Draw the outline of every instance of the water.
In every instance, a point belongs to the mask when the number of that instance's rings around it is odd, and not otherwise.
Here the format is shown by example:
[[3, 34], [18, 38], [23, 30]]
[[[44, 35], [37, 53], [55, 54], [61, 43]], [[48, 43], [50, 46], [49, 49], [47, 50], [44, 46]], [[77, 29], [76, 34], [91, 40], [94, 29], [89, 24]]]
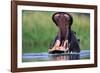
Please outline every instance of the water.
[[83, 50], [79, 53], [70, 53], [56, 54], [50, 54], [46, 52], [40, 53], [26, 53], [22, 54], [22, 61], [25, 62], [31, 62], [44, 61], [53, 61], [66, 60], [77, 60], [86, 59], [90, 59], [90, 51], [88, 50]]

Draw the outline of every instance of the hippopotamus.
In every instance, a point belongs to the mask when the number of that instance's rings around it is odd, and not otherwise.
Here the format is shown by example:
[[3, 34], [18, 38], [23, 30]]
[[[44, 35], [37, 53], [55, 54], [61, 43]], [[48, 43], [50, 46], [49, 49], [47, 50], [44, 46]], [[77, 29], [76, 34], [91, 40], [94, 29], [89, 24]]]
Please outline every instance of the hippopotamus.
[[79, 53], [80, 51], [80, 44], [79, 46], [80, 38], [79, 40], [76, 36], [76, 32], [74, 32], [71, 28], [73, 22], [73, 18], [72, 15], [68, 14], [70, 13], [64, 12], [57, 12], [52, 15], [52, 19], [55, 24], [58, 28], [59, 31], [58, 31], [57, 35], [56, 35], [54, 40], [51, 44], [49, 49], [49, 53], [58, 53], [71, 52], [75, 52]]

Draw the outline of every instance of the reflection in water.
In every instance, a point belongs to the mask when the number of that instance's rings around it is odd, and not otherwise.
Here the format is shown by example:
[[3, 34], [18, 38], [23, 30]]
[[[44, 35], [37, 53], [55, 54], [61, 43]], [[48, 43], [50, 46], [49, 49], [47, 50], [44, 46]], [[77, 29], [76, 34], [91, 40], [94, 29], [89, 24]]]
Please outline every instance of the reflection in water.
[[58, 60], [56, 61], [61, 60], [76, 60], [80, 59], [80, 54], [66, 54], [62, 55], [52, 55], [51, 58], [53, 60]]
[[77, 60], [86, 59], [90, 59], [90, 51], [88, 50], [84, 50], [79, 53], [70, 53], [56, 54], [50, 54], [45, 52], [43, 53], [24, 53], [22, 56], [22, 62], [31, 62], [44, 61], [54, 61], [67, 60]]
[[69, 60], [76, 60], [80, 59], [80, 54], [72, 54], [68, 57], [70, 57]]

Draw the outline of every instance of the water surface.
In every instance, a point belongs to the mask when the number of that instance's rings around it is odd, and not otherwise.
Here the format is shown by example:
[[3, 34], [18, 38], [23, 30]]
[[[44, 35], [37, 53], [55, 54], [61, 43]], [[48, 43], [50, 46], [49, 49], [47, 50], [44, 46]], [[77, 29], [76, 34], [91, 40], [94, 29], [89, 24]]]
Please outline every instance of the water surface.
[[86, 59], [90, 59], [90, 51], [88, 50], [83, 50], [79, 53], [70, 53], [56, 54], [50, 54], [46, 52], [38, 53], [23, 53], [22, 56], [22, 61], [25, 62], [32, 62], [45, 61], [54, 61], [67, 60], [79, 60]]

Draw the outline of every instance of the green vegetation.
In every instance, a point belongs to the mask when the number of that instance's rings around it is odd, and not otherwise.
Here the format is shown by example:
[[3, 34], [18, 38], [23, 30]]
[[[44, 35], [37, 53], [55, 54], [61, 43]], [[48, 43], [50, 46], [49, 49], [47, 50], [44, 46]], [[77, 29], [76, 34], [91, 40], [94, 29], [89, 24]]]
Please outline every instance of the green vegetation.
[[[28, 53], [33, 52], [31, 53], [38, 52], [47, 52], [49, 48], [51, 42], [52, 42], [56, 35], [58, 31], [58, 29], [55, 24], [54, 24], [52, 20], [52, 15], [56, 12], [49, 12], [35, 11], [31, 11], [23, 10], [22, 15], [22, 48], [23, 53], [27, 52]], [[73, 17], [74, 22], [73, 23], [72, 28], [76, 33], [77, 37], [81, 38], [80, 39], [80, 45], [82, 50], [87, 49], [91, 48], [90, 47], [90, 25], [89, 14], [86, 14], [82, 13], [84, 14], [74, 13], [70, 13]]]

